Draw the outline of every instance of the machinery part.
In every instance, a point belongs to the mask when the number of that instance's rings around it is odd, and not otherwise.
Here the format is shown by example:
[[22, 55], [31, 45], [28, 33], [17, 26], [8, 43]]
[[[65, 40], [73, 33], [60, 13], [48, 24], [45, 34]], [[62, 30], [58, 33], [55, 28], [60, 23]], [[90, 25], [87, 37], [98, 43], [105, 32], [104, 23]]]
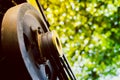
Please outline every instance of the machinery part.
[[[59, 38], [56, 32], [54, 31], [50, 31], [48, 28], [49, 26], [44, 19], [39, 14], [31, 5], [27, 3], [23, 3], [23, 4], [18, 5], [9, 9], [5, 14], [4, 18], [3, 19], [1, 33], [1, 40], [3, 53], [5, 54], [7, 61], [5, 61], [10, 63], [5, 66], [7, 66], [12, 65], [12, 69], [14, 73], [11, 78], [11, 74], [10, 76], [10, 79], [17, 79], [17, 80], [21, 77], [23, 78], [21, 79], [30, 80], [30, 79], [37, 80], [67, 80], [71, 79], [72, 80], [76, 80], [76, 79], [62, 51], [62, 48], [60, 43]], [[7, 67], [6, 67], [8, 71], [9, 72], [11, 68]], [[19, 69], [17, 68], [20, 67]]]
[[50, 25], [44, 13], [42, 6], [40, 4], [40, 0], [35, 0], [41, 13], [44, 20], [48, 26], [49, 28], [50, 26]]
[[1, 44], [1, 25], [3, 17], [6, 11], [11, 7], [15, 6], [17, 3], [17, 5], [22, 3], [27, 1], [25, 0], [0, 0], [0, 65], [2, 65], [4, 61], [3, 62], [4, 58], [4, 54], [2, 53]]
[[[9, 9], [5, 14], [4, 18], [3, 19], [1, 33], [1, 37], [2, 49], [4, 53], [7, 57], [5, 58], [11, 58], [8, 60], [11, 60], [9, 65], [13, 65], [11, 66], [14, 67], [13, 72], [18, 73], [20, 73], [19, 71], [21, 71], [21, 74], [24, 72], [26, 73], [22, 76], [25, 76], [26, 79], [26, 74], [31, 76], [30, 77], [34, 80], [46, 80], [47, 78], [46, 72], [45, 69], [42, 68], [46, 66], [44, 65], [48, 65], [49, 62], [50, 61], [47, 61], [48, 63], [44, 62], [44, 64], [39, 65], [39, 64], [36, 59], [39, 59], [35, 57], [41, 56], [40, 55], [38, 51], [36, 40], [34, 38], [32, 34], [32, 30], [31, 29], [37, 30], [39, 28], [41, 29], [41, 33], [45, 33], [43, 32], [47, 30], [47, 28], [44, 24], [44, 20], [43, 22], [40, 17], [38, 12], [30, 5], [27, 3], [25, 3], [18, 5]], [[20, 74], [16, 74], [20, 76], [13, 76], [17, 78], [21, 77]], [[24, 66], [22, 67], [27, 69], [23, 69], [19, 68], [19, 67]], [[11, 68], [10, 66], [9, 70]], [[47, 68], [46, 70], [48, 70]], [[15, 73], [14, 75], [16, 75]]]
[[[1, 26], [2, 19], [4, 14], [9, 8], [22, 3], [27, 1], [25, 0], [0, 0], [0, 28]], [[6, 4], [7, 4], [7, 5], [6, 6]]]
[[50, 31], [52, 32], [47, 32], [42, 34], [39, 36], [38, 37], [38, 41], [39, 45], [38, 43], [41, 54], [42, 52], [44, 56], [49, 57], [51, 54], [53, 50], [54, 53], [58, 53], [57, 56], [62, 56], [63, 55], [62, 51], [62, 47], [57, 33], [55, 32], [57, 31]]
[[47, 32], [42, 34], [38, 36], [38, 43], [40, 52], [43, 53], [44, 56], [48, 58], [47, 59], [51, 60], [51, 63], [55, 65], [52, 67], [58, 71], [56, 72], [63, 73], [61, 74], [63, 75], [59, 74], [58, 73], [59, 77], [61, 77], [61, 80], [63, 79], [68, 80], [67, 74], [68, 76], [69, 74], [70, 79], [75, 80], [76, 79], [68, 63], [68, 62], [63, 53], [62, 48], [58, 35], [55, 31], [50, 31], [52, 32]]

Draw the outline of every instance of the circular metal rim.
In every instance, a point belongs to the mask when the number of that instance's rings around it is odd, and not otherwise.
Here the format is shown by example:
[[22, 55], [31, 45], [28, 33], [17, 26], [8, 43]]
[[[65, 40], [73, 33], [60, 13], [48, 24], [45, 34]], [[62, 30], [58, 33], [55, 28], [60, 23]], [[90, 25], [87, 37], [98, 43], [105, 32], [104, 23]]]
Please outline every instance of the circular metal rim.
[[[24, 37], [23, 34], [23, 27], [22, 22], [23, 24], [23, 18], [27, 11], [33, 10], [31, 11], [36, 14], [38, 15], [34, 15], [40, 23], [41, 25], [42, 23], [43, 27], [45, 26], [44, 23], [44, 21], [42, 21], [39, 15], [37, 14], [39, 14], [31, 5], [27, 3], [22, 3], [24, 4], [21, 4], [9, 9], [5, 15], [3, 19], [2, 26], [1, 40], [2, 44], [3, 50], [7, 50], [6, 49], [11, 52], [14, 53], [20, 53], [21, 56], [25, 64], [25, 65], [33, 80], [37, 80], [41, 79], [43, 80], [45, 74], [42, 74], [46, 72], [43, 72], [41, 73], [38, 71], [36, 65], [34, 63], [30, 63], [33, 62], [29, 54], [24, 54], [27, 53], [27, 50], [26, 50], [23, 37]], [[9, 39], [9, 45], [7, 41], [7, 40]], [[13, 55], [14, 56], [13, 54], [9, 54], [9, 55]], [[31, 15], [33, 14], [31, 13], [30, 13]], [[43, 68], [42, 66], [41, 68]], [[37, 73], [39, 72], [39, 74]], [[43, 31], [44, 33], [44, 30]]]

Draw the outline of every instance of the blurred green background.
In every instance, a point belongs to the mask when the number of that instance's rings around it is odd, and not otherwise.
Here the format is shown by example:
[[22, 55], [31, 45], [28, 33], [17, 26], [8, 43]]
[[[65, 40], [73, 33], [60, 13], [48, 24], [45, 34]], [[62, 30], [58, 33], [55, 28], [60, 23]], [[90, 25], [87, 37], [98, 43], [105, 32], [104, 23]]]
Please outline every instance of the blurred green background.
[[69, 61], [73, 71], [75, 74], [77, 78], [77, 80], [119, 80], [120, 78], [120, 29], [120, 0], [40, 0], [40, 1], [43, 6], [46, 15], [50, 24], [50, 29], [53, 30], [53, 29], [57, 31], [60, 37], [65, 54]]

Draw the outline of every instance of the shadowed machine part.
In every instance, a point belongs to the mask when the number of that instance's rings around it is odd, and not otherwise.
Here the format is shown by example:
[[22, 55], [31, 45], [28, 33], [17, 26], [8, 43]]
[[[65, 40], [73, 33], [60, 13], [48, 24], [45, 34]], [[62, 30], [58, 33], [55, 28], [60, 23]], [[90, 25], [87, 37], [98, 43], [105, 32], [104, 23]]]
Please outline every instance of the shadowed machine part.
[[67, 80], [71, 79], [72, 80], [76, 80], [76, 79], [64, 55], [62, 51], [62, 47], [58, 36], [56, 32], [55, 31], [51, 31], [49, 30], [49, 26], [45, 19], [41, 16], [39, 15], [43, 12], [40, 13], [29, 4], [27, 3], [22, 3], [7, 10], [7, 11], [4, 16], [2, 21], [1, 32], [1, 49], [2, 49], [0, 53], [4, 54], [3, 60], [0, 64], [1, 69], [0, 76], [1, 74], [0, 78], [4, 79], [4, 80], [8, 79], [17, 80]]

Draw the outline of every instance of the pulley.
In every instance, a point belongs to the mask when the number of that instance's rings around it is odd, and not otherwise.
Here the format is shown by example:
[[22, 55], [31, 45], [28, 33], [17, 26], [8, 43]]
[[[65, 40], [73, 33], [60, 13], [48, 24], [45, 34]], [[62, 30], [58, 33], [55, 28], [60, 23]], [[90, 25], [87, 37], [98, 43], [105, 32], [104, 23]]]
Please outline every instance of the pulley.
[[[11, 68], [13, 69], [12, 73], [14, 74], [9, 74], [11, 78], [11, 76], [16, 75], [12, 78], [18, 79], [17, 78], [21, 77], [21, 74], [24, 73], [22, 77], [24, 77], [26, 80], [26, 74], [31, 76], [29, 77], [34, 80], [46, 80], [47, 78], [51, 78], [47, 75], [50, 74], [51, 74], [51, 66], [47, 64], [50, 64], [48, 60], [45, 60], [43, 63], [45, 64], [39, 64], [38, 62], [38, 58], [40, 61], [40, 54], [38, 49], [38, 45], [35, 38], [34, 31], [38, 31], [39, 28], [40, 32], [40, 33], [44, 33], [47, 31], [49, 31], [43, 20], [41, 18], [39, 14], [31, 5], [27, 3], [23, 3], [23, 4], [18, 5], [11, 8], [6, 12], [4, 17], [3, 19], [1, 31], [1, 40], [3, 53], [7, 56], [6, 58], [8, 59], [10, 63], [7, 65], [10, 70], [8, 70], [8, 73], [11, 69]], [[12, 67], [9, 67], [9, 65], [11, 66], [12, 64]], [[48, 72], [49, 70], [49, 74]]]
[[[42, 12], [40, 13], [29, 4], [27, 3], [22, 3], [22, 4], [15, 6], [9, 9], [8, 10], [5, 14], [3, 18], [1, 30], [1, 38], [2, 52], [4, 53], [6, 61], [4, 62], [8, 64], [5, 65], [7, 71], [11, 80], [12, 79], [19, 80], [17, 79], [26, 80], [31, 80], [29, 79], [36, 80], [66, 80], [70, 79], [72, 80], [76, 80], [76, 79], [65, 57], [63, 53], [62, 48], [58, 35], [54, 30], [52, 31], [51, 32], [48, 28], [49, 25], [46, 22], [42, 16]], [[13, 74], [10, 74], [12, 70]]]

